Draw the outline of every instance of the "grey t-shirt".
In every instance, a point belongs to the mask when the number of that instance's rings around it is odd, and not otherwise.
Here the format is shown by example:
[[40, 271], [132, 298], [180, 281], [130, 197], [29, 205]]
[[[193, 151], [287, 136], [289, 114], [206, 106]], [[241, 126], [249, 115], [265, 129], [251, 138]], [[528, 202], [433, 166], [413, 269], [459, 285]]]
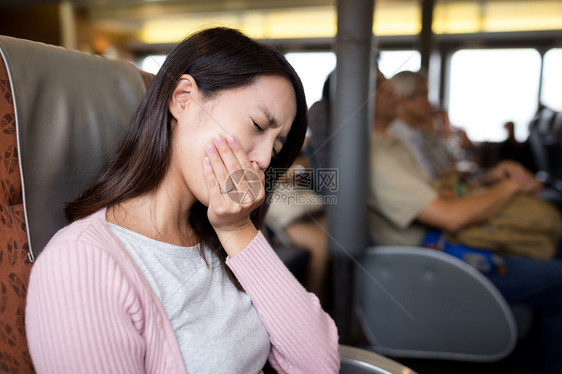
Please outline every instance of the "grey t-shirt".
[[237, 290], [221, 267], [219, 258], [210, 251], [206, 251], [207, 265], [199, 252], [199, 246], [183, 247], [157, 241], [114, 224], [108, 223], [110, 228], [122, 242], [162, 303], [176, 335], [188, 373], [210, 373], [214, 374], [227, 373], [260, 373], [267, 360], [270, 348], [269, 336], [257, 312], [246, 293]]

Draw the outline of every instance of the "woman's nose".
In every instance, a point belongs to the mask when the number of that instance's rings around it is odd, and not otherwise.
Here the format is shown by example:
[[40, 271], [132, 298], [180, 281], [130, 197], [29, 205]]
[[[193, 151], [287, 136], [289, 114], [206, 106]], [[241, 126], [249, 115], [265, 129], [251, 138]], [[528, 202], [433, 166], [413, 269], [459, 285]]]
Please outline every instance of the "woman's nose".
[[257, 163], [258, 167], [263, 171], [268, 167], [271, 161], [272, 155], [272, 145], [262, 144], [251, 151], [249, 155], [250, 161]]

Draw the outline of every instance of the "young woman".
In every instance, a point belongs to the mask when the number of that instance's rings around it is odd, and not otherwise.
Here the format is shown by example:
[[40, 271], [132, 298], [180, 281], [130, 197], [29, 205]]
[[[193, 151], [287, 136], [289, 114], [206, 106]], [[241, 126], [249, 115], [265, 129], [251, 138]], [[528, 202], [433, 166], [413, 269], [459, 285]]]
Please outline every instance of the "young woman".
[[332, 320], [321, 308], [316, 297], [304, 290], [277, 257], [258, 229], [266, 212], [264, 177], [269, 168], [288, 168], [301, 149], [306, 127], [306, 104], [300, 79], [281, 54], [228, 28], [207, 29], [186, 39], [172, 51], [148, 90], [120, 148], [102, 177], [76, 200], [68, 204], [66, 214], [73, 223], [55, 235], [34, 265], [28, 291], [26, 325], [30, 352], [37, 372], [63, 373], [259, 373], [267, 362], [279, 372], [304, 373], [337, 373], [339, 366], [337, 330]]

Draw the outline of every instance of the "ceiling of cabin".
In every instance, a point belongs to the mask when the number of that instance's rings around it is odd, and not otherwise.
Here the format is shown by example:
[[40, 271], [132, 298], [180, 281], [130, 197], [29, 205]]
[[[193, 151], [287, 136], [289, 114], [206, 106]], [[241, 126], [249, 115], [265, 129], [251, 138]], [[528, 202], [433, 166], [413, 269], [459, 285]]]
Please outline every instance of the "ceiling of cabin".
[[[31, 6], [52, 5], [69, 8], [75, 16], [74, 22], [88, 31], [129, 40], [137, 45], [158, 45], [175, 43], [189, 33], [202, 27], [222, 25], [238, 28], [255, 38], [281, 40], [332, 38], [336, 32], [336, 0], [63, 0], [0, 0], [0, 7], [22, 8]], [[562, 0], [435, 0], [433, 32], [445, 34], [525, 30], [562, 30]], [[421, 0], [376, 0], [376, 7], [373, 32], [377, 35], [417, 35], [421, 29]]]
[[[233, 10], [256, 9], [281, 8], [310, 6], [327, 5], [333, 5], [336, 0], [242, 0], [68, 0], [75, 6], [91, 8], [102, 7], [136, 7], [151, 4], [159, 4], [163, 6], [180, 6], [189, 8], [193, 11], [205, 12], [230, 9]], [[18, 7], [42, 4], [47, 4], [60, 3], [62, 0], [4, 0], [0, 3], [0, 7]], [[393, 0], [377, 0], [381, 2], [388, 2]], [[399, 2], [404, 0], [394, 0]]]

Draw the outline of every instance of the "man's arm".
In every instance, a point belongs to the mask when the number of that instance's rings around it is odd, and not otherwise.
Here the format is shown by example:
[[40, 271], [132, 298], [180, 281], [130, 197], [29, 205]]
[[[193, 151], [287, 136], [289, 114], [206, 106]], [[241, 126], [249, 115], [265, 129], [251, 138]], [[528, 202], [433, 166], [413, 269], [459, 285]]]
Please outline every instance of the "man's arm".
[[424, 207], [417, 218], [421, 223], [449, 232], [455, 232], [467, 225], [485, 220], [495, 215], [503, 208], [519, 193], [536, 193], [541, 190], [542, 185], [531, 173], [515, 161], [503, 161], [486, 174], [484, 179], [489, 183], [495, 184], [482, 193], [462, 198], [436, 198]]
[[525, 192], [524, 186], [511, 179], [505, 179], [482, 193], [462, 198], [437, 198], [433, 200], [423, 208], [417, 218], [421, 222], [426, 225], [450, 232], [455, 232], [467, 225], [485, 220], [496, 214], [504, 207], [520, 192]]

